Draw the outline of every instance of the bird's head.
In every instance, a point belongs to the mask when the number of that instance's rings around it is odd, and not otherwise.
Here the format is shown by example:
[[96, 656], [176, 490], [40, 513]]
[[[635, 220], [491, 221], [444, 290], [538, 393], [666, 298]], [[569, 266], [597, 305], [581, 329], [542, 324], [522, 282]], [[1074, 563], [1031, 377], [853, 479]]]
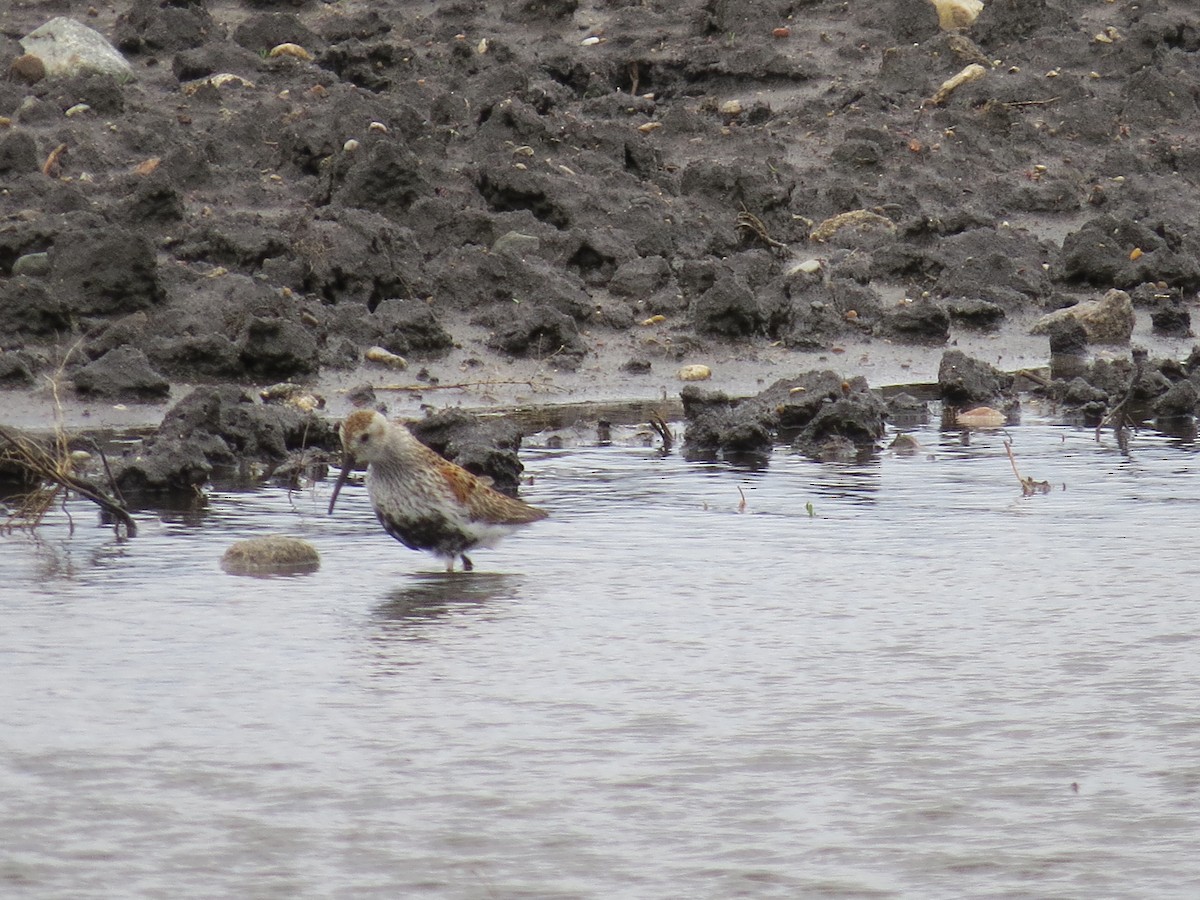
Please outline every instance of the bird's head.
[[380, 459], [385, 452], [385, 445], [390, 425], [384, 416], [375, 411], [359, 410], [349, 415], [343, 422], [340, 429], [343, 449], [343, 455], [339, 477], [335, 484], [328, 511], [331, 515], [338, 496], [356, 462], [372, 463]]
[[340, 426], [343, 450], [351, 462], [356, 461], [368, 463], [377, 461], [385, 451], [384, 447], [390, 426], [385, 417], [378, 412], [366, 410], [359, 410], [349, 415]]

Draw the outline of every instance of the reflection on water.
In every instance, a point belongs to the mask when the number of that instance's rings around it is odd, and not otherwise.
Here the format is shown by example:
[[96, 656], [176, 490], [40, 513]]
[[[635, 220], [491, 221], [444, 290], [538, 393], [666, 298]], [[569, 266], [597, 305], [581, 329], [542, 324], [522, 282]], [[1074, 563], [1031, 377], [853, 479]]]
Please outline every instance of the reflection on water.
[[386, 601], [374, 609], [375, 617], [383, 622], [401, 625], [437, 618], [448, 615], [466, 615], [480, 610], [485, 604], [515, 599], [519, 595], [522, 581], [520, 577], [497, 573], [477, 572], [452, 573], [438, 572], [411, 576], [405, 585], [388, 592]]
[[472, 628], [488, 622], [494, 622], [506, 614], [508, 605], [519, 599], [524, 579], [520, 576], [486, 572], [450, 573], [442, 571], [417, 574], [407, 578], [404, 585], [387, 591], [384, 600], [372, 609], [369, 632], [369, 665], [376, 675], [394, 674], [418, 663], [410, 653], [412, 643], [436, 643], [441, 640], [444, 629]]
[[[74, 535], [65, 520], [56, 522], [54, 516], [48, 516], [43, 527], [31, 530], [16, 530], [0, 537], [0, 552], [8, 556], [12, 561], [19, 560], [19, 568], [32, 583], [44, 586], [59, 581], [70, 581], [85, 573], [110, 565], [126, 557], [129, 553], [128, 537], [114, 535], [111, 528], [100, 526], [77, 526]], [[89, 511], [87, 504], [80, 504], [75, 515], [86, 515]]]
[[877, 464], [879, 458], [875, 457], [869, 465], [857, 464], [828, 464], [813, 475], [812, 482], [812, 491], [821, 498], [837, 501], [842, 500], [863, 504], [869, 504], [875, 501], [882, 486], [882, 478], [881, 467]]
[[[1193, 896], [1200, 888], [1197, 787], [1200, 783], [1200, 629], [1193, 609], [1200, 559], [1187, 548], [1200, 506], [1195, 445], [1141, 431], [1124, 454], [1109, 434], [1037, 423], [962, 438], [933, 424], [915, 428], [916, 453], [882, 452], [865, 462], [823, 465], [781, 448], [756, 470], [620, 446], [527, 452], [528, 497], [552, 516], [475, 558], [476, 572], [446, 575], [437, 559], [405, 549], [379, 530], [361, 485], [348, 487], [334, 517], [325, 514], [329, 490], [214, 491], [204, 511], [139, 515], [139, 537], [119, 542], [77, 505], [74, 536], [57, 517], [35, 535], [0, 536], [0, 831], [0, 895], [41, 897], [184, 896], [714, 897], [903, 896]], [[245, 579], [223, 575], [218, 562], [229, 543], [270, 532], [305, 538], [321, 552], [321, 569], [303, 578]], [[1052, 493], [1024, 498], [1003, 444], [1008, 436], [1022, 474], [1052, 483]]]

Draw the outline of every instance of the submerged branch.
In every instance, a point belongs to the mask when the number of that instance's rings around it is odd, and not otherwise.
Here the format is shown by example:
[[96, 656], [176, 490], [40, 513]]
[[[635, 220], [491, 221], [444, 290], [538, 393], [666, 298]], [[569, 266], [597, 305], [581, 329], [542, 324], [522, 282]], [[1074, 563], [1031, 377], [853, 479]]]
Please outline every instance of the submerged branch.
[[[67, 492], [72, 491], [97, 505], [120, 525], [124, 525], [129, 537], [136, 535], [136, 523], [121, 500], [115, 498], [99, 486], [75, 473], [73, 461], [62, 432], [57, 433], [52, 452], [41, 444], [21, 434], [0, 427], [0, 439], [8, 446], [3, 455], [35, 483], [33, 489], [21, 498], [16, 510], [9, 515], [3, 526], [6, 530], [37, 527], [58, 497], [64, 499]], [[111, 482], [111, 474], [105, 460], [105, 467]]]
[[1005, 436], [1004, 445], [1013, 471], [1021, 485], [1024, 496], [1030, 496], [1039, 493], [1049, 493], [1051, 489], [1050, 483], [1046, 481], [1037, 481], [1031, 477], [1022, 476], [1017, 466], [1012, 448], [1011, 438]]
[[467, 390], [500, 386], [525, 386], [532, 390], [544, 389], [555, 390], [566, 393], [567, 389], [548, 384], [536, 382], [529, 380], [486, 380], [484, 381], [451, 383], [447, 384], [429, 384], [425, 383], [411, 384], [397, 384], [373, 386], [374, 390], [379, 391], [420, 393], [439, 390]]
[[673, 447], [674, 441], [674, 435], [669, 426], [661, 414], [657, 411], [653, 411], [649, 417], [649, 425], [660, 437], [662, 441], [662, 449], [664, 453], [669, 453]]

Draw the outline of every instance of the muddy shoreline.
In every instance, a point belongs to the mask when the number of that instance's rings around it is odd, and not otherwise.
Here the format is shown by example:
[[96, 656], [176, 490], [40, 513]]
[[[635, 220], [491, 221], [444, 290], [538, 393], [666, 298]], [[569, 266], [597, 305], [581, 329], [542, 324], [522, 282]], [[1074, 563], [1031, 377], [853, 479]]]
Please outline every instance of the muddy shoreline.
[[[1191, 324], [1200, 274], [1200, 148], [1192, 126], [1200, 110], [1200, 17], [1188, 2], [991, 1], [948, 23], [928, 1], [608, 3], [562, 0], [448, 3], [190, 0], [186, 3], [17, 0], [0, 12], [0, 420], [24, 431], [158, 429], [155, 439], [185, 453], [190, 433], [219, 437], [183, 485], [230, 458], [274, 468], [288, 452], [332, 441], [330, 424], [364, 402], [409, 419], [440, 410], [579, 409], [596, 402], [679, 408], [681, 366], [706, 365], [710, 412], [812, 373], [832, 372], [849, 397], [898, 384], [940, 385], [947, 352], [1008, 372], [1049, 367], [1061, 383], [1041, 390], [1072, 416], [1101, 416], [1134, 391], [1148, 415], [1195, 416], [1199, 376]], [[36, 36], [66, 24], [90, 29], [116, 62], [59, 69]], [[1056, 310], [1106, 304], [1123, 291], [1105, 316], [1033, 335], [1034, 325]], [[263, 387], [297, 383], [308, 407], [251, 412]], [[1055, 372], [1051, 350], [1063, 351], [1076, 362]], [[1133, 346], [1148, 350], [1146, 371], [1135, 370]], [[1010, 389], [971, 402], [1010, 403]], [[773, 429], [770, 415], [745, 427]]]

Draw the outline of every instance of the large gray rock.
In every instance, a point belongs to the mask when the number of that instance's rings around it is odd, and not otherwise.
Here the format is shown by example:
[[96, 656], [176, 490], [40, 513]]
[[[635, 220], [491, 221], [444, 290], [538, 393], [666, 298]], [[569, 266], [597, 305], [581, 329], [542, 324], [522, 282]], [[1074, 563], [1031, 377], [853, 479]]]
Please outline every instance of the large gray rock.
[[1098, 344], [1127, 344], [1130, 340], [1135, 326], [1135, 315], [1130, 295], [1123, 290], [1110, 290], [1099, 300], [1083, 301], [1073, 306], [1058, 310], [1039, 319], [1030, 330], [1034, 334], [1050, 334], [1064, 321], [1075, 320], [1086, 330], [1088, 342]]
[[124, 81], [134, 78], [133, 69], [125, 58], [98, 32], [70, 18], [58, 17], [45, 23], [21, 39], [20, 43], [25, 52], [41, 58], [48, 78], [63, 78], [86, 73], [98, 73], [110, 75]]

